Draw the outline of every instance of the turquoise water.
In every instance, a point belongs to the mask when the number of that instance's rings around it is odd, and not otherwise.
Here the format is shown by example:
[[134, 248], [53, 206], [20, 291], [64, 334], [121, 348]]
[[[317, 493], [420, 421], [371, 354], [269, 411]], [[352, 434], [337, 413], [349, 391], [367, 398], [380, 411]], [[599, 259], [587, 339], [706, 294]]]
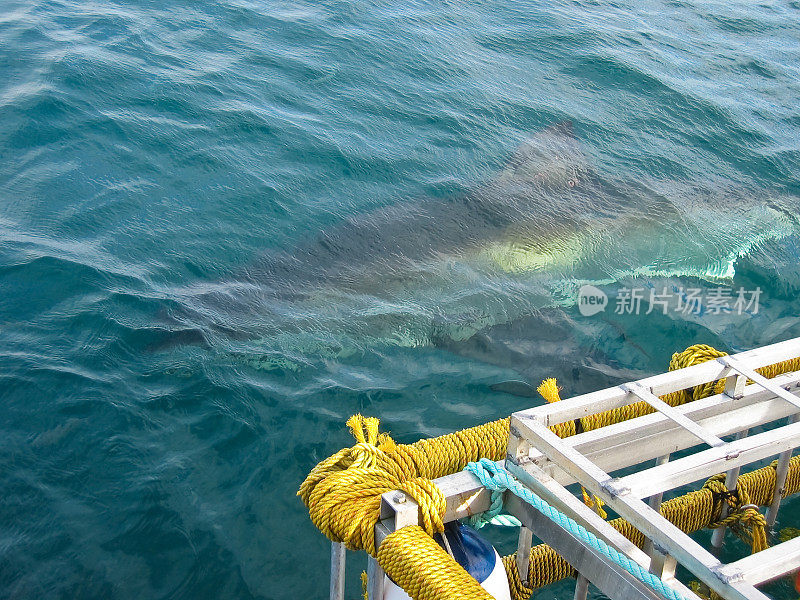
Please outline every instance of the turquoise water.
[[[103, 2], [3, 0], [0, 20], [0, 598], [318, 598], [327, 594], [328, 544], [312, 525], [294, 491], [315, 463], [351, 442], [343, 423], [355, 411], [381, 417], [383, 426], [404, 443], [483, 422], [538, 403], [523, 385], [556, 375], [568, 396], [664, 370], [672, 352], [701, 341], [732, 352], [800, 335], [800, 5], [796, 2], [371, 2]], [[607, 310], [585, 317], [576, 302], [584, 284], [608, 295]], [[362, 558], [350, 560], [350, 597], [356, 597]], [[669, 300], [648, 312], [651, 291]], [[494, 385], [509, 381], [521, 396], [503, 392]], [[790, 505], [781, 520], [790, 525], [799, 512]], [[547, 594], [569, 597], [564, 586]], [[786, 584], [776, 594], [794, 597]]]

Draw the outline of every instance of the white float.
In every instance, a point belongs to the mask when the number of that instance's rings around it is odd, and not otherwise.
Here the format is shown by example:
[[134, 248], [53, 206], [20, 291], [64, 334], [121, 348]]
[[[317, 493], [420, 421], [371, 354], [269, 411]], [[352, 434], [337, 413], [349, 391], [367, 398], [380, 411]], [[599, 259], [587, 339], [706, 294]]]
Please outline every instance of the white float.
[[[446, 524], [445, 534], [448, 542], [451, 555], [464, 569], [480, 583], [483, 588], [497, 600], [510, 600], [510, 593], [505, 570], [501, 558], [492, 545], [481, 536], [471, 527], [455, 522]], [[410, 596], [386, 575], [384, 585], [384, 593], [383, 600], [411, 600]], [[439, 537], [437, 541], [442, 545]]]

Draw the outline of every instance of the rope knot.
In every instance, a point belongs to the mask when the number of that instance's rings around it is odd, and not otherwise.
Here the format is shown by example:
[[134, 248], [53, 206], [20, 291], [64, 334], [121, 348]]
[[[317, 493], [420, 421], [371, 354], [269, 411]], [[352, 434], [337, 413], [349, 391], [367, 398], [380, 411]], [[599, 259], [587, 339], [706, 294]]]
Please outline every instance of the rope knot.
[[[760, 552], [768, 547], [768, 542], [766, 533], [767, 525], [765, 517], [759, 512], [758, 507], [752, 504], [748, 504], [739, 508], [735, 514], [738, 518], [738, 523], [743, 530], [741, 537], [747, 541], [749, 539], [753, 553]], [[734, 531], [738, 531], [739, 527], [733, 527]]]
[[490, 523], [496, 525], [516, 527], [522, 525], [516, 517], [503, 514], [503, 493], [508, 487], [507, 483], [502, 480], [503, 473], [496, 463], [484, 457], [481, 461], [468, 463], [464, 469], [476, 476], [484, 487], [491, 491], [490, 498], [490, 507], [484, 512], [470, 516], [469, 524], [478, 529]]
[[474, 475], [481, 483], [485, 487], [490, 490], [502, 492], [508, 489], [508, 485], [504, 478], [505, 471], [500, 468], [495, 462], [486, 458], [483, 458], [476, 462], [471, 462], [464, 467], [464, 469]]
[[350, 451], [350, 456], [353, 461], [351, 467], [370, 469], [375, 467], [378, 455], [382, 451], [376, 446], [363, 441], [353, 446]]
[[[760, 512], [757, 505], [752, 502], [747, 486], [743, 484], [741, 478], [737, 482], [735, 490], [728, 490], [725, 486], [725, 474], [717, 474], [706, 481], [703, 487], [711, 491], [713, 500], [712, 521], [709, 527], [714, 528], [725, 526], [729, 527], [736, 535], [746, 543], [750, 544], [753, 554], [769, 547], [766, 533], [767, 525], [766, 519]], [[722, 518], [723, 502], [727, 502], [730, 510], [727, 517]]]
[[375, 556], [374, 527], [380, 516], [381, 495], [392, 490], [402, 490], [419, 504], [424, 528], [430, 534], [443, 531], [443, 518], [446, 508], [445, 500], [440, 490], [429, 480], [439, 475], [428, 466], [423, 451], [412, 445], [396, 444], [388, 434], [379, 432], [378, 418], [353, 415], [346, 423], [355, 440], [354, 446], [343, 449], [314, 467], [297, 492], [308, 508], [313, 523], [331, 540], [344, 543], [349, 549], [363, 549]]
[[404, 492], [419, 505], [419, 513], [422, 519], [422, 528], [430, 535], [444, 532], [443, 518], [446, 511], [446, 503], [445, 498], [438, 486], [428, 479], [418, 477], [402, 483], [398, 488]]
[[511, 480], [509, 474], [495, 462], [487, 458], [483, 458], [477, 462], [468, 463], [464, 469], [476, 476], [484, 487], [491, 491], [491, 503], [489, 509], [485, 512], [470, 516], [470, 524], [476, 528], [480, 528], [489, 523], [497, 525], [515, 527], [521, 526], [520, 521], [512, 515], [502, 514], [503, 506], [503, 492], [510, 487]]
[[389, 453], [396, 450], [396, 445], [389, 435], [385, 433], [379, 433], [379, 419], [372, 417], [365, 417], [357, 413], [348, 419], [347, 425], [357, 443], [350, 450], [350, 458], [352, 462], [351, 467], [368, 469], [376, 468], [383, 453]]

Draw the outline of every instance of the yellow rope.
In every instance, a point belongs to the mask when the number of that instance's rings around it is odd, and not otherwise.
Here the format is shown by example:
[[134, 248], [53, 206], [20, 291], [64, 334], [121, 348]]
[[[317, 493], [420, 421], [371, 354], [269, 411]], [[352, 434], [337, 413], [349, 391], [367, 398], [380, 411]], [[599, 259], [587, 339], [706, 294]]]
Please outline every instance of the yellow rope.
[[[366, 571], [362, 571], [360, 578], [362, 586], [362, 596], [363, 600], [369, 600], [368, 588], [369, 580], [368, 575]], [[377, 600], [382, 600], [381, 598]]]
[[385, 572], [415, 600], [440, 600], [444, 598], [456, 598], [468, 600], [493, 600], [492, 596], [439, 546], [423, 529], [417, 526], [399, 528], [385, 539], [378, 550], [377, 560]]
[[778, 534], [778, 539], [782, 542], [788, 541], [796, 537], [800, 536], [800, 529], [792, 527], [784, 527]]
[[[348, 549], [363, 549], [375, 557], [374, 528], [379, 518], [381, 493], [401, 489], [419, 504], [423, 530], [430, 535], [443, 530], [442, 520], [445, 510], [443, 494], [431, 480], [460, 471], [468, 463], [484, 458], [499, 460], [505, 457], [510, 419], [506, 418], [431, 439], [424, 439], [409, 445], [395, 443], [388, 434], [378, 432], [379, 419], [354, 415], [347, 423], [356, 441], [356, 445], [341, 450], [316, 466], [301, 485], [298, 494], [306, 505], [313, 523], [331, 540], [344, 543]], [[643, 401], [551, 427], [557, 435], [564, 437], [651, 413], [655, 410]], [[701, 363], [725, 355], [707, 345], [696, 345], [673, 355], [670, 370]], [[758, 517], [746, 510], [737, 521], [735, 506], [732, 516], [718, 524], [730, 523], [734, 531], [751, 532], [753, 549], [762, 547], [766, 540], [758, 530]], [[722, 381], [662, 396], [663, 400], [673, 407], [721, 391]], [[762, 375], [770, 378], [784, 372], [800, 370], [800, 358], [759, 369]], [[544, 381], [539, 390], [548, 402], [560, 401], [559, 389], [554, 379]], [[697, 515], [695, 506], [685, 519], [696, 519], [703, 524], [713, 522]], [[545, 564], [558, 565], [558, 560], [547, 555]], [[748, 488], [753, 504], [758, 492]], [[790, 475], [800, 484], [800, 472]], [[557, 566], [553, 573], [563, 572], [564, 566]]]
[[[660, 507], [661, 514], [685, 533], [690, 533], [703, 529], [716, 527], [723, 523], [731, 527], [738, 533], [746, 533], [745, 537], [752, 543], [755, 551], [756, 537], [764, 533], [764, 537], [759, 539], [759, 543], [766, 543], [763, 516], [752, 508], [740, 513], [739, 507], [751, 503], [760, 506], [767, 506], [771, 503], [774, 490], [777, 460], [770, 465], [742, 475], [738, 478], [735, 493], [729, 495], [724, 487], [724, 475], [711, 477], [701, 489], [666, 501]], [[527, 582], [521, 582], [513, 554], [503, 559], [512, 593], [512, 599], [523, 600], [529, 598], [533, 591], [575, 574], [575, 570], [549, 546], [542, 544], [531, 548], [530, 564]], [[608, 523], [640, 548], [644, 544], [645, 536], [624, 519], [618, 518]], [[797, 493], [800, 489], [800, 456], [795, 456], [790, 461], [784, 497]], [[732, 515], [723, 521], [719, 520], [725, 498], [732, 506]], [[754, 536], [745, 530], [754, 521], [763, 529]], [[737, 523], [744, 519], [741, 528], [737, 531]], [[761, 517], [755, 519], [750, 511]], [[515, 589], [522, 593], [514, 593]]]
[[713, 590], [712, 590], [704, 583], [694, 580], [689, 582], [688, 587], [697, 595], [701, 598], [707, 600], [723, 600], [723, 598]]
[[[511, 598], [515, 600], [526, 598], [530, 598], [533, 593], [533, 585], [530, 580], [533, 571], [529, 569], [529, 581], [522, 581], [516, 561], [516, 552], [515, 554], [504, 556], [502, 560], [508, 581]], [[564, 563], [566, 566], [566, 570], [559, 579], [568, 577], [571, 573], [572, 569], [568, 564]]]
[[344, 449], [316, 465], [297, 492], [308, 508], [312, 521], [331, 541], [344, 542], [348, 549], [363, 549], [375, 556], [374, 527], [379, 517], [381, 494], [394, 490], [403, 490], [419, 504], [425, 530], [430, 534], [444, 530], [441, 519], [445, 510], [444, 497], [431, 480], [461, 470], [465, 465], [486, 456], [496, 461], [504, 457], [508, 435], [509, 419], [503, 419], [436, 438], [421, 440], [411, 445], [397, 444], [386, 434], [378, 434], [378, 419], [354, 415], [347, 423], [357, 442], [353, 447]]
[[769, 547], [766, 532], [767, 523], [765, 518], [759, 511], [755, 509], [750, 496], [748, 487], [742, 482], [737, 481], [735, 493], [728, 492], [724, 484], [726, 474], [719, 474], [706, 481], [704, 486], [726, 499], [730, 509], [729, 515], [725, 519], [720, 519], [721, 513], [714, 515], [717, 520], [707, 527], [714, 528], [722, 526], [730, 527], [739, 537], [750, 543], [753, 554]]

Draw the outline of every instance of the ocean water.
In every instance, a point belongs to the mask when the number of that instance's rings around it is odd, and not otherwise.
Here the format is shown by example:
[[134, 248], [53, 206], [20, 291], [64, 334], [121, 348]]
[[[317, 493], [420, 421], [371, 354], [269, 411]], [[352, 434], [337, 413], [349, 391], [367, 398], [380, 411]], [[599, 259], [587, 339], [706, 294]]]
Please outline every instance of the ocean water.
[[[555, 375], [568, 396], [665, 370], [672, 353], [700, 341], [730, 352], [800, 336], [800, 3], [786, 0], [706, 2], [692, 0], [403, 2], [322, 0], [314, 2], [1, 0], [0, 22], [0, 598], [320, 598], [328, 594], [328, 541], [314, 529], [295, 490], [314, 464], [351, 442], [343, 422], [354, 412], [377, 416], [398, 441], [406, 442], [481, 423], [539, 403], [526, 386]], [[363, 555], [350, 558], [348, 598], [357, 598]], [[592, 315], [578, 300], [607, 297], [605, 309]], [[798, 504], [788, 503], [780, 524], [797, 526]], [[778, 598], [797, 597], [785, 581], [772, 588]], [[549, 597], [571, 597], [567, 584], [544, 592]]]

